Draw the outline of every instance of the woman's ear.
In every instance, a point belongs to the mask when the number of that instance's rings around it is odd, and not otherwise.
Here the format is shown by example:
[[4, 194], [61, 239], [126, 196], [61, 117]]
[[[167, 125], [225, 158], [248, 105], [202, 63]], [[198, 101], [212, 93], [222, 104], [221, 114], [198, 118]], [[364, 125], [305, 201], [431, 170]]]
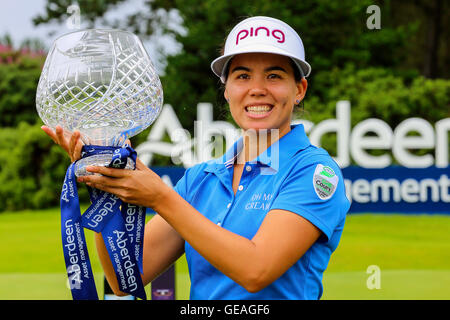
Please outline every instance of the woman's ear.
[[303, 77], [300, 81], [296, 83], [297, 87], [297, 90], [296, 101], [302, 101], [306, 93], [308, 84], [306, 79]]
[[228, 96], [226, 88], [224, 91], [224, 97], [227, 102], [229, 101], [229, 97]]

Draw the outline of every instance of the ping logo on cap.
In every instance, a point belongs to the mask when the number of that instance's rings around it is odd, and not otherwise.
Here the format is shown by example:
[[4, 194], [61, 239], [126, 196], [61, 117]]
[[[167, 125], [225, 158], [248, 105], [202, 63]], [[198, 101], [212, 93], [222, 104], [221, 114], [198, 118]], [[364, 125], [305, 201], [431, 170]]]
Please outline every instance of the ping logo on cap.
[[293, 60], [301, 75], [307, 77], [310, 73], [311, 67], [305, 60], [305, 56], [304, 47], [301, 38], [295, 30], [283, 21], [274, 18], [263, 16], [257, 16], [245, 19], [233, 28], [227, 37], [222, 55], [214, 60], [211, 64], [212, 71], [221, 79], [222, 83], [226, 83], [226, 77], [224, 74], [229, 63], [233, 57], [239, 54], [254, 53], [268, 53], [286, 56]]
[[257, 37], [259, 32], [263, 32], [268, 38], [272, 37], [276, 39], [278, 43], [284, 43], [285, 41], [285, 36], [284, 32], [278, 29], [273, 29], [271, 32], [267, 27], [261, 26], [257, 28], [250, 27], [250, 29], [242, 29], [237, 33], [236, 40], [236, 45], [238, 45], [240, 40], [242, 40], [248, 37]]
[[329, 199], [334, 193], [338, 184], [339, 180], [338, 176], [335, 173], [331, 167], [327, 166], [323, 166], [322, 164], [318, 164], [315, 169], [313, 177], [313, 183], [314, 189], [316, 193], [320, 199], [325, 200]]

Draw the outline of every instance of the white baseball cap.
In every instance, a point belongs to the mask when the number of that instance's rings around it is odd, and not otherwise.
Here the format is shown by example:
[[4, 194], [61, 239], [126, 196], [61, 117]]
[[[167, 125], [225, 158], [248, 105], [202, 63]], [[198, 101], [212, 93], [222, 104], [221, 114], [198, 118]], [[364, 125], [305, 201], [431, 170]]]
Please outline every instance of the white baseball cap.
[[304, 46], [300, 37], [294, 29], [284, 22], [274, 18], [262, 16], [255, 16], [244, 20], [235, 26], [229, 34], [225, 43], [224, 54], [220, 57], [214, 60], [211, 64], [212, 71], [225, 83], [226, 77], [225, 72], [227, 65], [234, 55], [246, 53], [271, 53], [286, 56], [292, 59], [299, 70], [302, 76], [307, 77], [311, 71], [311, 67], [305, 60]]

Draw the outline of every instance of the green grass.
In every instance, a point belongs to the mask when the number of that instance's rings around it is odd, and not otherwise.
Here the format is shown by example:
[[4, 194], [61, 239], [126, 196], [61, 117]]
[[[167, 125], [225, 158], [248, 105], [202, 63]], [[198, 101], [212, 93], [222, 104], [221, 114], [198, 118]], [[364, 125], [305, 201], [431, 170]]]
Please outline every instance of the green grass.
[[[389, 215], [376, 214], [372, 215], [351, 215], [347, 217], [346, 225], [339, 246], [332, 256], [329, 266], [324, 275], [324, 292], [323, 299], [450, 299], [450, 216], [428, 215]], [[370, 275], [366, 271], [370, 265], [377, 265], [380, 269], [381, 289], [368, 289], [366, 283]]]
[[[324, 275], [324, 292], [323, 299], [450, 299], [450, 216], [426, 215], [409, 216], [395, 215], [349, 215], [340, 244], [332, 257], [328, 268]], [[71, 299], [70, 292], [67, 288], [64, 262], [61, 247], [59, 209], [37, 211], [28, 211], [0, 214], [0, 299]], [[189, 280], [186, 261], [183, 256], [176, 264], [176, 299], [189, 299]], [[100, 264], [96, 254], [92, 232], [86, 231], [89, 252], [99, 294], [101, 297], [103, 290], [103, 276]], [[381, 289], [368, 289], [366, 283], [369, 276], [366, 272], [369, 265], [377, 265], [380, 269]]]
[[[65, 286], [67, 281], [61, 243], [59, 208], [49, 210], [26, 211], [11, 213], [0, 213], [0, 300], [9, 299], [71, 299], [70, 290]], [[93, 231], [85, 230], [87, 245], [99, 297], [103, 292], [103, 273], [95, 248]], [[177, 299], [189, 299], [189, 279], [186, 260], [184, 256], [176, 262], [177, 275], [176, 282]], [[148, 297], [150, 297], [150, 285], [146, 289]]]

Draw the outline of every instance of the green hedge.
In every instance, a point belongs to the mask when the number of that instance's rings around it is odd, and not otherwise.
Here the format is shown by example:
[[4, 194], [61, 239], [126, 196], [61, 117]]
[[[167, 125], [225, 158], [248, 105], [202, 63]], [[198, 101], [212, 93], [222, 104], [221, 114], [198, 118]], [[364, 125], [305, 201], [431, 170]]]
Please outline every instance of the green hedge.
[[38, 118], [35, 105], [36, 88], [38, 83], [45, 57], [41, 54], [37, 54], [26, 51], [17, 51], [10, 49], [0, 53], [0, 127], [11, 127], [16, 126], [23, 121], [30, 123], [34, 123]]
[[[450, 80], [444, 79], [428, 79], [413, 72], [406, 74], [395, 74], [387, 69], [379, 68], [357, 69], [352, 65], [348, 65], [342, 69], [336, 68], [328, 72], [322, 72], [313, 77], [309, 84], [321, 92], [316, 96], [306, 96], [304, 103], [304, 111], [301, 117], [316, 123], [326, 119], [336, 117], [336, 102], [340, 100], [349, 100], [351, 104], [351, 127], [364, 120], [370, 118], [378, 118], [386, 122], [394, 129], [399, 123], [408, 118], [413, 117], [423, 118], [433, 124], [439, 120], [450, 116]], [[332, 154], [336, 154], [336, 137], [332, 135], [325, 135], [322, 140], [322, 145]]]
[[314, 76], [310, 84], [320, 91], [320, 96], [325, 98], [319, 99], [315, 96], [307, 96], [305, 100], [305, 116], [315, 122], [335, 116], [336, 102], [340, 100], [350, 100], [352, 107], [352, 126], [367, 118], [378, 118], [384, 120], [393, 127], [397, 126], [403, 120], [410, 117], [421, 117], [433, 123], [439, 120], [450, 116], [450, 80], [442, 79], [428, 79], [414, 73], [406, 75], [395, 74], [387, 69], [379, 68], [356, 69], [353, 65], [348, 65], [343, 69], [334, 69], [328, 72], [322, 72]]
[[[59, 198], [66, 170], [71, 162], [65, 152], [50, 139], [40, 128], [40, 124], [32, 125], [22, 122], [15, 128], [0, 128], [0, 211], [25, 209], [44, 208], [59, 205]], [[86, 188], [79, 188], [81, 201], [88, 201]]]

